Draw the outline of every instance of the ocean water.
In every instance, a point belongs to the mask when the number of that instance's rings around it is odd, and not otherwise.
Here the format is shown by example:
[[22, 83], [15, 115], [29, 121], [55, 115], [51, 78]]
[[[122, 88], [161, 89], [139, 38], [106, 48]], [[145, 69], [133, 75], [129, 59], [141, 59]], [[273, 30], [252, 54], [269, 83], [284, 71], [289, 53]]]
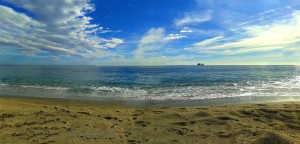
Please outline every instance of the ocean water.
[[140, 67], [124, 67], [78, 66], [0, 66], [0, 95], [5, 96], [23, 96], [36, 97], [59, 98], [75, 99], [98, 100], [133, 100], [137, 101], [150, 100], [194, 100], [233, 97], [243, 97], [247, 96], [256, 97], [279, 96], [300, 96], [300, 66], [174, 66]]

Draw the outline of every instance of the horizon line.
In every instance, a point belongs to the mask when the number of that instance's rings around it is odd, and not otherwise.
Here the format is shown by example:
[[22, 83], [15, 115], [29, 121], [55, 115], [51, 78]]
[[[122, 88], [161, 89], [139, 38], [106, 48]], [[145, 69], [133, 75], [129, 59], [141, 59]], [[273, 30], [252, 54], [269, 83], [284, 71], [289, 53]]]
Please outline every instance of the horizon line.
[[[158, 66], [156, 67], [163, 66], [197, 66], [196, 64], [194, 65], [162, 65], [80, 65], [62, 64], [0, 64], [0, 66], [97, 66], [102, 67], [100, 66], [107, 67], [149, 67]], [[220, 64], [205, 64], [204, 66], [296, 66], [300, 66], [300, 64], [298, 65], [288, 64], [284, 65], [268, 64], [247, 64], [243, 65], [239, 64], [226, 65]], [[199, 67], [203, 67], [203, 66], [199, 66]]]

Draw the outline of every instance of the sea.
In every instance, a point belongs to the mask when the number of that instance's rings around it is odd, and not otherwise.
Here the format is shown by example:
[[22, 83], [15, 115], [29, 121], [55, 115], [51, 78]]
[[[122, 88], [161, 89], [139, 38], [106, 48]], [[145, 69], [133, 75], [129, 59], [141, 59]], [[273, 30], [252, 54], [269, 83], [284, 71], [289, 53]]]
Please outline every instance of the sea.
[[66, 66], [62, 65], [58, 66], [30, 66], [2, 65], [0, 68], [0, 96], [7, 96], [30, 97], [56, 98], [101, 101], [170, 101], [187, 101], [230, 98], [238, 98], [249, 97], [253, 98], [266, 97], [300, 97], [300, 66]]

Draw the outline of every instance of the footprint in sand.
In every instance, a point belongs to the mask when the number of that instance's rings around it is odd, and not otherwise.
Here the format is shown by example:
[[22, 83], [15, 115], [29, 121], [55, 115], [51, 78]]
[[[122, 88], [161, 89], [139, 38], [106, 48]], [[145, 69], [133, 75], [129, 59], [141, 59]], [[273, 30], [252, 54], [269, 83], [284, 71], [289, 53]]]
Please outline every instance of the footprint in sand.
[[194, 132], [194, 130], [184, 127], [182, 128], [177, 128], [173, 127], [167, 130], [170, 132], [174, 132], [178, 135], [183, 135]]
[[134, 123], [137, 124], [143, 127], [147, 127], [150, 123], [148, 122], [142, 121], [138, 121]]
[[77, 112], [77, 113], [85, 115], [92, 115], [90, 113], [86, 112]]
[[118, 118], [110, 116], [105, 116], [107, 117], [103, 117], [104, 119], [109, 120], [118, 120]]
[[292, 144], [292, 142], [287, 139], [273, 133], [269, 133], [265, 134], [261, 134], [263, 135], [258, 139], [253, 142], [253, 144]]
[[60, 110], [56, 110], [61, 113], [70, 114], [71, 112], [67, 110], [63, 109], [58, 109]]
[[217, 117], [217, 119], [227, 121], [231, 120], [234, 121], [240, 121], [238, 119], [230, 118], [232, 117], [223, 116], [221, 117]]
[[204, 112], [198, 112], [194, 115], [197, 117], [207, 117], [212, 116], [208, 113]]
[[186, 126], [190, 124], [192, 125], [196, 123], [196, 121], [190, 121], [186, 122], [178, 122], [172, 123], [175, 125], [182, 126]]
[[142, 142], [140, 141], [132, 140], [128, 140], [126, 141], [130, 144], [140, 144]]
[[163, 111], [151, 111], [155, 114], [163, 114], [165, 112]]

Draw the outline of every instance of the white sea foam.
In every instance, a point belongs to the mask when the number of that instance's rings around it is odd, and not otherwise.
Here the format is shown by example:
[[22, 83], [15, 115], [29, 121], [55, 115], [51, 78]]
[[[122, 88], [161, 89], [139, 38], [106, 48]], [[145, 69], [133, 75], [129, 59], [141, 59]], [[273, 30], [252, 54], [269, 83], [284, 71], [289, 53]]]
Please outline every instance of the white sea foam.
[[[216, 98], [233, 97], [256, 96], [258, 97], [263, 96], [300, 96], [300, 76], [296, 76], [293, 78], [288, 79], [284, 79], [277, 81], [249, 81], [237, 83], [230, 83], [215, 85], [198, 85], [184, 86], [184, 85], [164, 87], [154, 87], [145, 89], [140, 87], [132, 87], [93, 86], [89, 87], [85, 86], [71, 87], [58, 87], [35, 85], [16, 85], [0, 84], [0, 94], [4, 95], [33, 96], [40, 97], [73, 98], [90, 99], [110, 99], [133, 100], [188, 100], [207, 99]], [[83, 92], [81, 89], [88, 90]], [[80, 89], [77, 91], [75, 90]]]
[[3, 86], [8, 86], [8, 84], [6, 84], [0, 83], [0, 87]]
[[4, 85], [0, 85], [0, 94], [3, 95], [23, 96], [38, 97], [48, 97], [62, 98], [67, 96], [67, 92], [69, 89], [70, 88], [62, 87], [53, 87], [49, 86], [31, 85], [16, 85], [2, 84]]

